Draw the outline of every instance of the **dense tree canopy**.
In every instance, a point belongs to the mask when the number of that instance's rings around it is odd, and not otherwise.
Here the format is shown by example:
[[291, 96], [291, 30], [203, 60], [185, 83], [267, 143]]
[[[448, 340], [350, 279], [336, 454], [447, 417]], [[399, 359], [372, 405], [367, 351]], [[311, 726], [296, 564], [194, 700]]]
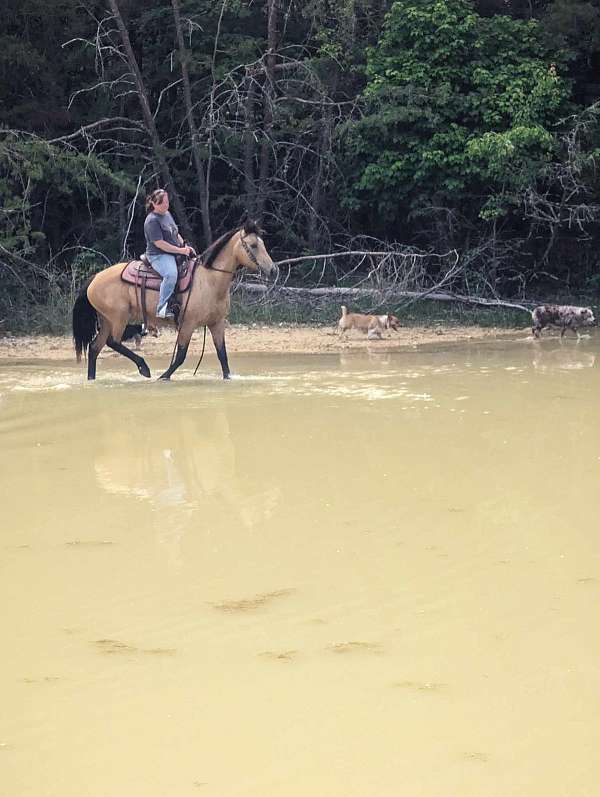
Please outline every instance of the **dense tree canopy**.
[[556, 55], [546, 45], [536, 22], [514, 20], [503, 15], [485, 19], [474, 13], [470, 0], [433, 0], [416, 4], [410, 0], [398, 0], [391, 9], [377, 46], [369, 49], [367, 65], [368, 83], [363, 93], [366, 115], [353, 125], [348, 149], [355, 151], [357, 176], [352, 186], [356, 206], [369, 208], [380, 220], [399, 224], [405, 219], [407, 207], [423, 211], [441, 202], [469, 209], [483, 219], [503, 215], [521, 190], [532, 182], [554, 150], [553, 128], [567, 112], [568, 83], [557, 74]]
[[433, 251], [455, 247], [469, 265], [466, 277], [505, 295], [549, 285], [580, 289], [597, 286], [597, 155], [599, 144], [596, 103], [600, 93], [600, 2], [596, 0], [313, 0], [219, 0], [4, 0], [0, 52], [0, 270], [10, 302], [26, 288], [35, 296], [43, 295], [49, 281], [77, 282], [88, 272], [142, 247], [143, 194], [160, 184], [169, 186], [180, 226], [199, 248], [236, 223], [246, 210], [261, 218], [277, 257], [332, 251], [358, 235]]

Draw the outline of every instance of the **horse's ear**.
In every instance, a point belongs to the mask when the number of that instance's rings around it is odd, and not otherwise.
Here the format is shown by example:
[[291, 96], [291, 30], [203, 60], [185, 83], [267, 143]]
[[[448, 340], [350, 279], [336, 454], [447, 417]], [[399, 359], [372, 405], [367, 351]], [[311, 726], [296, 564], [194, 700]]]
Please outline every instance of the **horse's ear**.
[[257, 221], [247, 218], [244, 224], [244, 232], [246, 235], [253, 234], [258, 234], [259, 230], [258, 229], [258, 225]]

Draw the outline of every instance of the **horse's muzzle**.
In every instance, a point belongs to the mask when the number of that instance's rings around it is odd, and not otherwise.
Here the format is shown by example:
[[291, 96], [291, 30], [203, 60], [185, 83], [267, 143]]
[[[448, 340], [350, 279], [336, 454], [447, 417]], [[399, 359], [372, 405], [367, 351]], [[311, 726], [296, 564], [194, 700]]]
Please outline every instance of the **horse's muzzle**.
[[261, 271], [268, 281], [273, 282], [277, 282], [279, 277], [279, 267], [274, 263], [272, 263], [269, 268], [261, 268]]

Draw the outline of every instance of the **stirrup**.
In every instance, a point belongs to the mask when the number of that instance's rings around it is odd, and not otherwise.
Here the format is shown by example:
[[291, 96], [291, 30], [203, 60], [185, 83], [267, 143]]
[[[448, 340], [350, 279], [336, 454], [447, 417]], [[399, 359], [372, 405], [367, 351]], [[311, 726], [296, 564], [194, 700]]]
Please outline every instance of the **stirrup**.
[[171, 300], [169, 302], [168, 308], [173, 314], [176, 326], [178, 326], [180, 317], [181, 309], [181, 303], [176, 299]]

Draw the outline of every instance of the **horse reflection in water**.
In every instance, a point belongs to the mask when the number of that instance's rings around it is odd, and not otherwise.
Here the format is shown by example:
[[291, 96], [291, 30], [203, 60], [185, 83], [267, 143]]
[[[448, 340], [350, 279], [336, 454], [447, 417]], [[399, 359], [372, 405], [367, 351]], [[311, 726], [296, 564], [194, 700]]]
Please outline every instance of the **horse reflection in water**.
[[270, 517], [281, 499], [279, 487], [265, 487], [263, 478], [258, 489], [253, 490], [248, 475], [239, 468], [228, 418], [224, 411], [212, 410], [209, 419], [174, 415], [167, 428], [152, 427], [150, 434], [141, 417], [123, 418], [123, 424], [115, 426], [113, 418], [106, 417], [103, 445], [95, 454], [94, 467], [97, 484], [108, 493], [130, 497], [150, 506], [154, 513], [159, 543], [167, 548], [173, 564], [179, 564], [181, 542], [187, 531], [211, 531], [211, 518], [224, 518], [249, 530]]

